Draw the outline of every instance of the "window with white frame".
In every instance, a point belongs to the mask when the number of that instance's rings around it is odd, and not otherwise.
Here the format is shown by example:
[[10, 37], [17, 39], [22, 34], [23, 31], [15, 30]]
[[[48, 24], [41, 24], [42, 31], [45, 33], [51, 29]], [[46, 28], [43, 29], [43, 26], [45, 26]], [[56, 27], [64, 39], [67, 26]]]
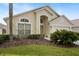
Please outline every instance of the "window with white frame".
[[29, 35], [31, 32], [31, 24], [22, 23], [18, 23], [18, 35]]
[[25, 24], [25, 34], [29, 35], [31, 31], [31, 24]]
[[18, 23], [18, 34], [24, 34], [24, 24], [20, 23]]

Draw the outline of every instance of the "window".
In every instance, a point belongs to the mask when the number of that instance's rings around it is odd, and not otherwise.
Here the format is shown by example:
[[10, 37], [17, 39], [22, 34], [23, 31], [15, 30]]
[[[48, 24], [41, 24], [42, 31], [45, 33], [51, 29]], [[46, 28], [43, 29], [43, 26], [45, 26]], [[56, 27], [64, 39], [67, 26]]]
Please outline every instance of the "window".
[[20, 24], [19, 22], [18, 27], [18, 34], [24, 34], [24, 24]]
[[25, 34], [29, 35], [31, 30], [31, 24], [25, 24]]
[[31, 32], [31, 24], [18, 23], [18, 35], [29, 35]]
[[20, 22], [30, 22], [26, 19], [24, 18], [20, 20], [22, 21]]
[[40, 23], [43, 23], [43, 19], [40, 19]]

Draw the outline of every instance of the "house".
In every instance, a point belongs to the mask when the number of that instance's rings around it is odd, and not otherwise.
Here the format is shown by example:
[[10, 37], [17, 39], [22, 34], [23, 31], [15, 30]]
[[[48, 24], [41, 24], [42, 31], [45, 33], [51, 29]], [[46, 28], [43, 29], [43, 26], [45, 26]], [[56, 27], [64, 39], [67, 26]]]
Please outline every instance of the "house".
[[74, 32], [79, 32], [79, 19], [76, 19], [71, 21], [73, 24], [72, 28]]
[[6, 25], [0, 23], [0, 35], [7, 33], [6, 32]]
[[[13, 35], [22, 35], [37, 34], [43, 34], [47, 37], [48, 36], [49, 37], [51, 33], [52, 33], [58, 29], [65, 29], [69, 31], [75, 31], [77, 30], [77, 27], [76, 30], [75, 29], [75, 28], [77, 25], [74, 25], [72, 21], [71, 21], [66, 17], [64, 15], [60, 15], [53, 10], [50, 6], [43, 6], [45, 7], [38, 8], [33, 10], [18, 14], [13, 16], [13, 22], [12, 20], [13, 24]], [[4, 17], [4, 21], [8, 24], [7, 25], [6, 33], [9, 34], [9, 18], [7, 17], [5, 19]], [[78, 25], [78, 29], [79, 29], [79, 27]], [[79, 30], [78, 31], [76, 32], [79, 32]]]

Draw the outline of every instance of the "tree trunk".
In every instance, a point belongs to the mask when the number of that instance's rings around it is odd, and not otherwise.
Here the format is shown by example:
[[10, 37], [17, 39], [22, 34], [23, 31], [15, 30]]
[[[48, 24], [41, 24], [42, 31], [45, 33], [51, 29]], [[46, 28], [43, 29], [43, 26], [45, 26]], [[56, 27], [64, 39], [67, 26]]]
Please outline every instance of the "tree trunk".
[[10, 40], [13, 40], [13, 35], [12, 30], [13, 26], [12, 28], [13, 23], [12, 25], [13, 13], [13, 4], [11, 3], [9, 3], [9, 28]]

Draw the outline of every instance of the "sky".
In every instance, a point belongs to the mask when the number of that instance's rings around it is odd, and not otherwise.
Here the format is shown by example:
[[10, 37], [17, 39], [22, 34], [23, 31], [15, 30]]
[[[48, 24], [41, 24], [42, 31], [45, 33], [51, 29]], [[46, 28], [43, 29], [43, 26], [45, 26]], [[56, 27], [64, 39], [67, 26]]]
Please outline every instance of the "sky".
[[[14, 15], [24, 12], [37, 8], [44, 6], [49, 6], [60, 15], [64, 15], [70, 20], [72, 20], [79, 19], [79, 3], [14, 3], [13, 6], [13, 13]], [[3, 19], [4, 17], [8, 17], [8, 12], [9, 14], [8, 9], [8, 3], [0, 3], [0, 23], [5, 24], [6, 24]]]

